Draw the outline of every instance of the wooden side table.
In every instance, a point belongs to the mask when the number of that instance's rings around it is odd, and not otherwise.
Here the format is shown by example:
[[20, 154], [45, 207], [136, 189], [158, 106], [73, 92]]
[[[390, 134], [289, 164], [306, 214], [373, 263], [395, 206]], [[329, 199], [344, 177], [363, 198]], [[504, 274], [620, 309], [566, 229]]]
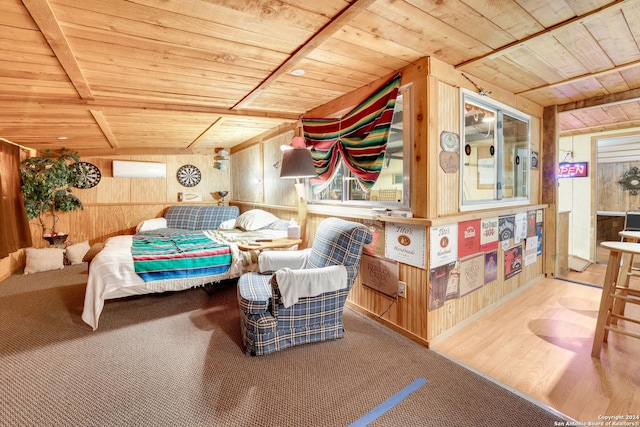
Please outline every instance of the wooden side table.
[[245, 251], [270, 249], [287, 248], [300, 244], [303, 241], [300, 239], [281, 238], [268, 241], [260, 241], [238, 244], [238, 249]]
[[640, 244], [633, 242], [602, 242], [601, 246], [610, 250], [603, 288], [592, 349], [592, 357], [600, 358], [600, 352], [603, 342], [606, 342], [610, 331], [640, 339], [640, 335], [629, 331], [617, 325], [617, 320], [620, 319], [640, 325], [640, 319], [635, 319], [624, 316], [624, 309], [619, 308], [621, 302], [640, 304], [640, 291], [628, 289], [628, 275], [631, 268], [634, 255], [640, 255]]

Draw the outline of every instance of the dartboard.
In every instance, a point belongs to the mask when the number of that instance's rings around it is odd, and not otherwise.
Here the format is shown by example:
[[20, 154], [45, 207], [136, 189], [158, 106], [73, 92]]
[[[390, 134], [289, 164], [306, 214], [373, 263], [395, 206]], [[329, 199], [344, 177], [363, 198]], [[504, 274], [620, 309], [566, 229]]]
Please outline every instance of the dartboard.
[[88, 162], [78, 162], [71, 165], [72, 173], [75, 177], [75, 181], [72, 185], [77, 188], [83, 189], [87, 189], [91, 188], [95, 186], [100, 182], [101, 178], [101, 173], [98, 167]]
[[195, 186], [200, 182], [201, 178], [201, 172], [196, 166], [187, 164], [179, 168], [177, 172], [177, 178], [180, 184], [186, 187], [191, 187]]

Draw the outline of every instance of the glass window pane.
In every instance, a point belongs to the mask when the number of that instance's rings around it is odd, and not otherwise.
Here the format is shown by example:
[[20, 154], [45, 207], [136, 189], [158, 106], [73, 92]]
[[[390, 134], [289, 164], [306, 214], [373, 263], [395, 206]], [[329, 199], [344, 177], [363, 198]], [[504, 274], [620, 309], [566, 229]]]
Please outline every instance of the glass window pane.
[[463, 171], [464, 176], [463, 195], [465, 201], [473, 201], [494, 200], [496, 196], [497, 181], [498, 177], [497, 170], [497, 164], [495, 154], [497, 145], [495, 128], [496, 124], [496, 112], [486, 108], [470, 102], [465, 102], [465, 109], [464, 154]]
[[527, 116], [518, 112], [491, 99], [479, 99], [468, 93], [464, 93], [463, 98], [464, 125], [462, 134], [461, 199], [462, 206], [485, 205], [491, 203], [519, 204], [528, 202], [529, 192], [529, 168], [530, 164], [529, 133], [529, 120]]
[[319, 194], [315, 195], [314, 199], [319, 200], [334, 200], [342, 201], [343, 190], [342, 186], [343, 180], [343, 168], [339, 168], [335, 174], [329, 185], [322, 190]]
[[[402, 202], [404, 181], [397, 178], [398, 175], [404, 176], [404, 123], [405, 121], [404, 98], [403, 94], [399, 94], [397, 98], [389, 137], [383, 162], [382, 170], [378, 179], [367, 196], [368, 200], [380, 202], [393, 202], [397, 203]], [[351, 200], [357, 200], [354, 196]], [[410, 118], [406, 118], [408, 123]], [[357, 196], [357, 192], [353, 195]]]
[[528, 197], [528, 182], [529, 160], [528, 137], [528, 124], [524, 121], [504, 113], [503, 120], [503, 144], [505, 185], [504, 197], [515, 198]]

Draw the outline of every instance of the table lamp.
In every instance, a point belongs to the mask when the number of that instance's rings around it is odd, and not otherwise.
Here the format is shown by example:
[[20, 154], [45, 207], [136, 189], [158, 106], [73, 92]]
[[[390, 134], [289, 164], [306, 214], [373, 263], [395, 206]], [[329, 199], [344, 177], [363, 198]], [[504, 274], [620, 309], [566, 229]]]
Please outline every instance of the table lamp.
[[220, 199], [220, 204], [224, 204], [224, 198], [228, 195], [229, 191], [223, 190], [219, 190], [221, 191], [216, 191], [216, 193]]
[[281, 165], [280, 178], [296, 179], [295, 186], [298, 198], [298, 222], [300, 226], [301, 236], [303, 242], [301, 246], [305, 247], [305, 231], [306, 225], [307, 207], [304, 184], [299, 180], [302, 178], [315, 177], [317, 176], [310, 151], [305, 146], [304, 138], [300, 136], [295, 136], [290, 145], [282, 147], [283, 151]]

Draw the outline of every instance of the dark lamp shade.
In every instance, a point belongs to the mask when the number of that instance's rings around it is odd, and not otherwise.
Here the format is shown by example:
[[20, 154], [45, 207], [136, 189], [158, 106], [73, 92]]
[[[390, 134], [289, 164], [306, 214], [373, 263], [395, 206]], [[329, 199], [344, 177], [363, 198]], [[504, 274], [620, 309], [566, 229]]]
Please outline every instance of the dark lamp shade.
[[300, 178], [313, 177], [317, 176], [313, 163], [310, 151], [304, 148], [299, 148], [297, 149], [292, 149], [283, 151], [281, 165], [280, 178]]

